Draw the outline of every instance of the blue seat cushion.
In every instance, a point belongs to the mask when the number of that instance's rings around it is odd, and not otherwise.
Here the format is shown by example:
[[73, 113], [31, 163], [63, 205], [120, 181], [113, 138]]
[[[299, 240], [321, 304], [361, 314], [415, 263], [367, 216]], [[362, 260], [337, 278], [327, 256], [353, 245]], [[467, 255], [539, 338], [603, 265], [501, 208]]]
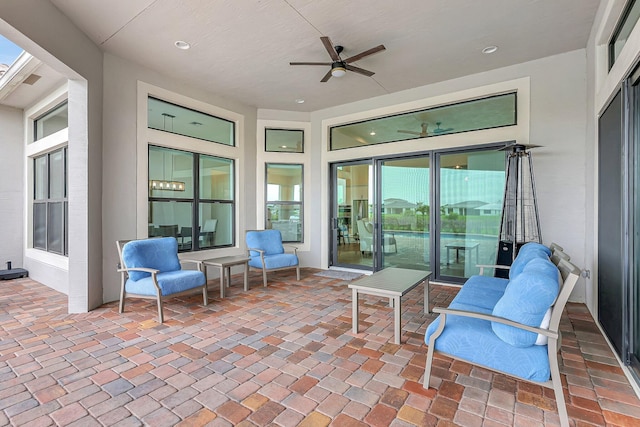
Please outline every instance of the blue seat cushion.
[[[262, 249], [266, 255], [275, 255], [284, 253], [284, 248], [282, 244], [282, 239], [281, 232], [278, 230], [268, 229], [270, 230], [252, 231], [246, 232], [246, 243], [248, 248]], [[250, 256], [252, 257], [259, 256], [259, 253], [255, 251], [250, 251]]]
[[[534, 327], [539, 327], [549, 307], [554, 303], [559, 291], [558, 271], [554, 264], [547, 259], [535, 259], [530, 261], [521, 273], [507, 285], [503, 296], [496, 304], [493, 310], [493, 315], [501, 317]], [[499, 323], [493, 321], [492, 326], [493, 330], [498, 337], [510, 345], [520, 347], [526, 347], [534, 345], [538, 337], [538, 334]]]
[[518, 254], [525, 252], [523, 253], [525, 253], [530, 250], [541, 250], [547, 254], [547, 256], [551, 256], [552, 252], [548, 247], [540, 243], [534, 242], [529, 242], [525, 244], [519, 249]]
[[[150, 268], [165, 272], [180, 270], [181, 266], [178, 257], [178, 243], [175, 237], [165, 237], [130, 241], [123, 246], [122, 252], [122, 256], [124, 263], [127, 268]], [[151, 273], [132, 271], [128, 273], [130, 279], [136, 281], [150, 276]]]
[[[547, 346], [515, 347], [508, 344], [496, 336], [491, 327], [491, 322], [484, 320], [451, 315], [447, 315], [447, 319], [444, 331], [435, 341], [435, 350], [440, 351], [470, 362], [508, 373], [514, 376], [534, 381], [548, 381], [550, 377], [550, 370], [547, 352]], [[464, 304], [452, 303], [450, 308], [491, 314], [491, 310], [485, 310]], [[429, 339], [439, 324], [440, 316], [426, 329], [425, 342], [429, 345]]]
[[[267, 256], [264, 257], [265, 266], [264, 266], [267, 270], [297, 266], [299, 261], [297, 256], [293, 254], [287, 254], [283, 253], [279, 254]], [[256, 268], [263, 268], [260, 256], [254, 256], [250, 258], [249, 263], [250, 266]]]
[[[176, 293], [199, 287], [205, 284], [205, 276], [203, 272], [196, 270], [180, 270], [157, 274], [157, 280], [163, 296], [167, 296]], [[157, 295], [155, 286], [150, 275], [139, 280], [128, 279], [125, 285], [126, 292], [142, 295], [153, 296]]]
[[470, 305], [485, 309], [491, 311], [497, 302], [503, 295], [506, 288], [509, 282], [507, 279], [483, 276], [471, 276], [465, 283], [453, 300], [453, 302]]

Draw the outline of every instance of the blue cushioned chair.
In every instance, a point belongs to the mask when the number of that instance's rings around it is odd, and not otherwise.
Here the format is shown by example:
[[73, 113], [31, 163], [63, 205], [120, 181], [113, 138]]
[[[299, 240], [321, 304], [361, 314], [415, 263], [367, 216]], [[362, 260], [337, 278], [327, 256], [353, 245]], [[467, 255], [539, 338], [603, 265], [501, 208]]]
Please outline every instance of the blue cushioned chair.
[[118, 271], [121, 275], [121, 286], [119, 312], [123, 313], [125, 297], [132, 297], [153, 299], [157, 300], [159, 322], [163, 323], [162, 299], [166, 296], [173, 296], [185, 294], [201, 289], [205, 307], [208, 302], [206, 281], [200, 261], [192, 261], [182, 260], [182, 262], [192, 262], [197, 264], [198, 270], [182, 270], [181, 261], [178, 257], [178, 243], [175, 237], [166, 237], [140, 240], [125, 240], [117, 241], [118, 252], [120, 257], [120, 263]]
[[250, 268], [256, 270], [262, 270], [263, 274], [263, 285], [267, 287], [267, 271], [272, 271], [292, 268], [296, 268], [296, 276], [299, 281], [300, 277], [299, 261], [297, 255], [297, 248], [292, 246], [293, 253], [286, 253], [283, 245], [281, 231], [270, 229], [268, 230], [248, 230], [246, 233], [246, 243], [250, 259], [248, 263]]

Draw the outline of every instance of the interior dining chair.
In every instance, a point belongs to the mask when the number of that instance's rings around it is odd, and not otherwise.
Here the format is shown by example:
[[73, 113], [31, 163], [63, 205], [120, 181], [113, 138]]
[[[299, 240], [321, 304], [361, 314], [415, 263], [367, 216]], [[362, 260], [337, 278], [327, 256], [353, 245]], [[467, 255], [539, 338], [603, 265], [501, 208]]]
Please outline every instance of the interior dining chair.
[[[121, 274], [121, 287], [119, 309], [120, 314], [124, 312], [125, 302], [126, 297], [153, 299], [157, 301], [159, 323], [163, 323], [164, 319], [162, 305], [164, 297], [191, 294], [196, 290], [201, 289], [203, 296], [203, 303], [206, 307], [208, 301], [206, 279], [202, 269], [202, 261], [182, 260], [178, 259], [178, 241], [173, 237], [158, 238], [135, 240], [120, 240], [116, 242], [120, 261], [118, 270]], [[197, 270], [182, 269], [181, 262], [185, 263], [189, 262], [197, 265]]]
[[282, 242], [282, 233], [278, 230], [268, 229], [270, 230], [248, 230], [246, 233], [246, 243], [250, 259], [248, 263], [250, 269], [261, 270], [263, 274], [263, 286], [267, 287], [267, 271], [271, 271], [294, 268], [296, 269], [296, 278], [300, 281], [300, 275], [299, 260], [297, 254], [297, 247], [291, 246], [293, 253], [285, 253], [285, 249]]

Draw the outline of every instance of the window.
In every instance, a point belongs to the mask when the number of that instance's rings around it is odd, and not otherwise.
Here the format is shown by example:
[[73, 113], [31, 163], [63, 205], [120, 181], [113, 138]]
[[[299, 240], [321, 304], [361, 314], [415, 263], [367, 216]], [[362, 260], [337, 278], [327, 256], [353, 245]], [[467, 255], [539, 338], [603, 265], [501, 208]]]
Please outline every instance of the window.
[[158, 99], [152, 97], [148, 97], [148, 128], [194, 138], [231, 146], [235, 146], [235, 124], [234, 122], [174, 104]]
[[302, 242], [303, 231], [302, 222], [303, 207], [302, 202], [303, 184], [303, 164], [282, 164], [266, 163], [266, 216], [265, 220], [266, 228], [281, 230], [283, 242]]
[[336, 126], [330, 128], [330, 150], [334, 150], [423, 138], [516, 125], [516, 92], [499, 95], [390, 116], [376, 118], [360, 122]]
[[41, 139], [68, 127], [68, 103], [65, 99], [65, 101], [34, 120], [34, 141]]
[[303, 153], [304, 151], [303, 143], [304, 139], [304, 130], [286, 129], [271, 129], [267, 128], [265, 131], [265, 151], [270, 152], [286, 152]]
[[234, 165], [233, 160], [149, 145], [148, 164], [149, 193], [148, 236], [172, 236], [178, 238], [179, 251], [193, 251], [234, 245], [234, 214], [235, 210]]
[[617, 59], [636, 23], [640, 17], [640, 3], [635, 0], [631, 0], [626, 6], [622, 17], [617, 26], [609, 43], [609, 71]]
[[68, 241], [67, 237], [68, 219], [67, 182], [67, 147], [34, 158], [33, 228], [33, 247], [39, 249], [58, 254], [68, 255]]

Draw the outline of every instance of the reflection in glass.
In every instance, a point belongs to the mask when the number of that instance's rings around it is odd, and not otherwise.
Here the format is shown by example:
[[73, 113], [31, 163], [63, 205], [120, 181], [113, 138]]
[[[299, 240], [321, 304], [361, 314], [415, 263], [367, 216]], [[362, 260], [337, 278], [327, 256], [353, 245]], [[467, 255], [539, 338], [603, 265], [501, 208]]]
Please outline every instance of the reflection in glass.
[[65, 197], [65, 160], [64, 158], [65, 150], [59, 150], [54, 152], [49, 155], [50, 167], [50, 193], [49, 198], [54, 199], [60, 199]]
[[48, 198], [48, 168], [47, 163], [48, 159], [48, 155], [44, 155], [34, 159], [34, 200], [43, 200]]
[[441, 155], [439, 173], [439, 224], [440, 276], [466, 278], [478, 273], [477, 264], [494, 264], [497, 250], [505, 182], [505, 152], [492, 150], [490, 151], [466, 152]]
[[265, 129], [265, 151], [270, 152], [288, 152], [303, 153], [304, 151], [303, 143], [304, 139], [304, 130], [284, 129]]
[[66, 100], [65, 102], [42, 115], [34, 120], [34, 141], [36, 141], [68, 127], [68, 104]]
[[33, 208], [33, 248], [39, 249], [46, 250], [47, 238], [46, 234], [47, 208], [47, 203], [34, 203]]
[[234, 241], [233, 230], [234, 230], [233, 215], [233, 204], [229, 203], [215, 202], [216, 203], [202, 202], [199, 205], [200, 231], [201, 229], [199, 243], [201, 248], [207, 248], [215, 246], [220, 246], [233, 245]]
[[63, 231], [64, 220], [63, 216], [64, 212], [64, 207], [62, 202], [57, 202], [53, 203], [49, 203], [48, 206], [47, 238], [47, 245], [48, 251], [60, 254], [63, 254], [63, 237], [64, 229]]
[[433, 137], [450, 134], [515, 125], [516, 121], [516, 92], [500, 95], [406, 113], [372, 119], [356, 123], [335, 126], [330, 129], [330, 149], [335, 150], [421, 138]]
[[235, 146], [235, 123], [231, 121], [217, 117], [151, 97], [148, 97], [148, 128], [213, 142], [231, 146]]
[[191, 248], [191, 244], [192, 210], [193, 205], [191, 201], [151, 201], [149, 204], [149, 214], [148, 231], [149, 237], [177, 237], [180, 249]]
[[299, 164], [276, 164], [268, 163], [266, 167], [266, 198], [267, 202], [265, 212], [265, 228], [281, 230], [283, 242], [301, 242], [303, 237], [302, 217], [303, 165]]
[[200, 199], [215, 200], [233, 200], [234, 191], [233, 184], [233, 160], [201, 155], [200, 156], [200, 172], [199, 176], [200, 182]]
[[160, 198], [176, 198], [189, 199], [193, 198], [194, 189], [193, 186], [193, 154], [187, 152], [159, 147], [153, 146], [149, 146], [149, 159], [148, 163], [149, 183], [149, 197]]
[[428, 156], [392, 160], [385, 160], [381, 162], [382, 218], [382, 231], [381, 235], [382, 253], [382, 268], [397, 267], [425, 270], [430, 270], [429, 253], [430, 242], [429, 237], [430, 205], [430, 160]]

